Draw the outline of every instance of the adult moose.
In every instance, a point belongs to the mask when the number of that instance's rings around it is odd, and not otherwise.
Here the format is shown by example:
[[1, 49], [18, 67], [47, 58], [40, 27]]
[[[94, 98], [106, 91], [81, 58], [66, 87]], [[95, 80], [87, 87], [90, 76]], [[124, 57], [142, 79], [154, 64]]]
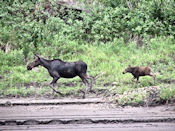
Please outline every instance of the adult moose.
[[48, 71], [50, 75], [53, 79], [51, 83], [50, 82], [50, 86], [53, 90], [53, 94], [52, 94], [54, 97], [54, 92], [58, 93], [58, 94], [62, 95], [62, 93], [54, 89], [54, 85], [57, 81], [58, 79], [63, 78], [72, 78], [78, 76], [81, 78], [86, 87], [84, 93], [83, 98], [85, 98], [87, 91], [89, 87], [89, 84], [87, 79], [90, 79], [91, 81], [90, 90], [92, 90], [93, 82], [93, 77], [87, 75], [87, 65], [86, 63], [82, 61], [70, 62], [65, 62], [59, 59], [48, 60], [41, 57], [37, 55], [35, 55], [35, 60], [27, 65], [27, 69], [30, 70], [32, 70], [32, 68], [39, 66], [39, 65], [45, 67]]

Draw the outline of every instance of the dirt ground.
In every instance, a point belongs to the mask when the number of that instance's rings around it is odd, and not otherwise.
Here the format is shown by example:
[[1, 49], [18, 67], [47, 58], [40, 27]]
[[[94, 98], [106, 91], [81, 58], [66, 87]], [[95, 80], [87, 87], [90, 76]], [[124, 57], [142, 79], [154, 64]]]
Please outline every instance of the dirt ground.
[[62, 130], [89, 130], [93, 131], [100, 130], [110, 131], [118, 129], [120, 131], [130, 130], [132, 131], [139, 130], [148, 131], [146, 130], [165, 131], [174, 131], [175, 127], [175, 104], [158, 106], [154, 107], [133, 107], [129, 106], [121, 107], [111, 103], [108, 101], [101, 98], [97, 98], [75, 99], [71, 98], [63, 99], [42, 99], [29, 98], [25, 99], [0, 99], [0, 131], [15, 130], [31, 130], [29, 131], [38, 130], [47, 130], [51, 131]]

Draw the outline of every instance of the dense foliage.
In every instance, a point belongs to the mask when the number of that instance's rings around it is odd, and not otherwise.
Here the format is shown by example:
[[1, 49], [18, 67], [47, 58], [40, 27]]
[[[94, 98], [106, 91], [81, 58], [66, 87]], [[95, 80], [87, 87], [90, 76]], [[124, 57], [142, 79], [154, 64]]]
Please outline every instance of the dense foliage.
[[[80, 44], [85, 41], [89, 43], [98, 42], [106, 43], [114, 41], [115, 38], [123, 38], [127, 42], [134, 39], [141, 38], [141, 40], [146, 37], [165, 36], [175, 36], [175, 1], [173, 0], [161, 1], [163, 0], [141, 0], [128, 1], [120, 0], [116, 1], [114, 0], [106, 1], [102, 0], [100, 4], [97, 4], [90, 8], [86, 7], [91, 13], [84, 12], [82, 13], [78, 13], [79, 16], [77, 18], [77, 12], [73, 10], [66, 10], [69, 11], [68, 15], [63, 15], [66, 11], [63, 9], [58, 9], [57, 1], [41, 0], [36, 1], [32, 0], [8, 0], [6, 1], [1, 1], [0, 4], [0, 30], [1, 28], [0, 37], [0, 47], [3, 48], [7, 43], [14, 49], [22, 49], [26, 58], [29, 52], [36, 52], [41, 46], [45, 46], [54, 45], [60, 41], [64, 42], [66, 38], [67, 39], [72, 40], [78, 40]], [[48, 4], [50, 6], [45, 6]]]

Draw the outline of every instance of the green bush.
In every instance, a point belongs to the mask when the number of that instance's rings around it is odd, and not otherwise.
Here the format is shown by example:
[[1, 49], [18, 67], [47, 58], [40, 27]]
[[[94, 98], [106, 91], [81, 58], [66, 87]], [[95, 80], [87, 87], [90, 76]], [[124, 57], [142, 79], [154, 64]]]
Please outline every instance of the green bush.
[[[28, 0], [20, 2], [18, 1], [11, 1], [1, 2], [1, 7], [7, 6], [7, 8], [1, 8], [0, 13], [4, 14], [0, 22], [0, 27], [2, 31], [0, 34], [0, 40], [1, 46], [9, 43], [15, 48], [21, 48], [26, 59], [29, 53], [31, 52], [35, 53], [39, 51], [38, 47], [45, 47], [57, 45], [60, 41], [69, 40], [78, 40], [80, 44], [85, 41], [89, 43], [97, 42], [108, 43], [114, 41], [115, 38], [123, 38], [126, 43], [130, 40], [134, 40], [138, 35], [142, 38], [146, 38], [157, 36], [175, 36], [175, 26], [174, 22], [175, 20], [174, 13], [175, 2], [172, 0], [168, 1], [156, 0], [152, 0], [148, 1], [144, 0], [139, 2], [137, 1], [131, 1], [133, 8], [132, 12], [128, 7], [126, 1], [122, 1], [114, 2], [113, 0], [109, 1], [100, 1], [105, 4], [102, 6], [98, 4], [93, 8], [89, 14], [85, 12], [81, 13], [78, 13], [71, 10], [65, 10], [68, 12], [68, 16], [62, 17], [59, 15], [52, 15], [45, 11], [42, 7], [45, 3], [43, 1], [37, 2]], [[50, 6], [55, 12], [56, 5], [54, 0]], [[116, 3], [114, 7], [108, 3]], [[61, 13], [65, 13], [64, 10], [60, 10]], [[35, 8], [36, 4], [39, 7]], [[42, 22], [46, 19], [45, 23]], [[83, 20], [79, 20], [80, 17]], [[56, 43], [55, 38], [57, 41]]]
[[[165, 88], [161, 88], [160, 91], [160, 98], [165, 99], [163, 100], [167, 100], [174, 99], [175, 97], [175, 88], [173, 87], [167, 87]], [[172, 86], [174, 86], [173, 84]]]
[[1, 49], [0, 51], [0, 65], [3, 66], [12, 66], [12, 67], [24, 64], [24, 58], [23, 51], [21, 50], [15, 50], [11, 51], [7, 54], [5, 54]]

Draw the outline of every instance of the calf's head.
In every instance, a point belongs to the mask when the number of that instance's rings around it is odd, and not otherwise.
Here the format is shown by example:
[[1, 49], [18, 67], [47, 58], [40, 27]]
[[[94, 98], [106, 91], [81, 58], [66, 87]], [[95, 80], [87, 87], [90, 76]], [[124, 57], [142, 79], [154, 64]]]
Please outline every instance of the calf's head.
[[124, 74], [128, 72], [131, 72], [131, 66], [130, 65], [123, 71], [123, 75]]
[[41, 65], [40, 58], [38, 55], [35, 55], [35, 60], [27, 65], [27, 70], [32, 70], [32, 68], [36, 67], [40, 65]]

